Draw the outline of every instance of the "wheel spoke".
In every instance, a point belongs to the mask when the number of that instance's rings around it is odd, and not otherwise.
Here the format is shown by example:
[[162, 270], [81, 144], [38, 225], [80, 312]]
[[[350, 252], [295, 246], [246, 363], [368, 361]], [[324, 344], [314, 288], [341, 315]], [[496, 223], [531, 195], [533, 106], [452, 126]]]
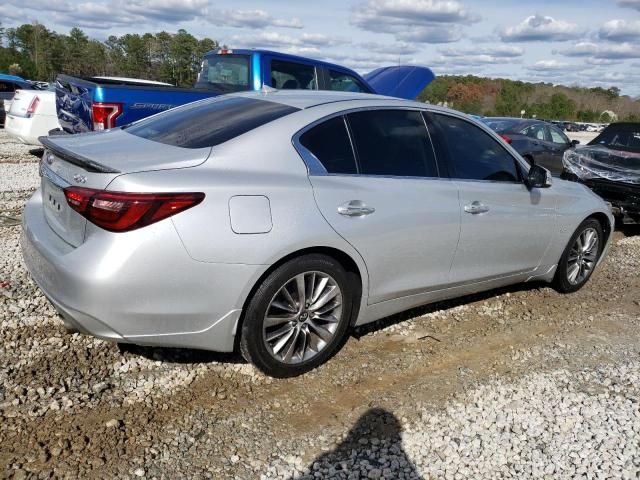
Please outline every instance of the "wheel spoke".
[[314, 291], [310, 302], [314, 303], [322, 293], [326, 287], [326, 286], [329, 281], [328, 277], [323, 277], [318, 284]]
[[277, 315], [273, 315], [265, 317], [264, 327], [271, 327], [283, 324], [292, 321], [296, 319], [296, 315], [294, 314], [292, 315], [283, 315], [281, 316]]
[[328, 291], [318, 298], [318, 300], [311, 305], [310, 310], [312, 311], [316, 311], [338, 295], [341, 292], [337, 286], [333, 286], [329, 287]]
[[306, 292], [305, 277], [303, 273], [295, 277], [297, 288], [298, 300], [299, 304], [298, 307], [298, 311], [300, 311], [304, 308], [306, 300]]
[[306, 326], [305, 326], [301, 328], [300, 333], [300, 339], [301, 345], [299, 351], [300, 360], [303, 361], [305, 357], [307, 349], [308, 343], [308, 337], [309, 335], [308, 330]]
[[295, 328], [294, 332], [291, 338], [289, 345], [285, 351], [283, 358], [284, 361], [288, 363], [290, 362], [292, 357], [296, 350], [296, 346], [297, 342], [300, 332], [300, 327]]
[[331, 315], [316, 315], [313, 320], [319, 320], [330, 323], [338, 323], [339, 321], [335, 316]]
[[297, 309], [282, 302], [274, 300], [271, 304], [271, 306], [272, 306], [291, 313], [297, 313]]
[[272, 351], [276, 354], [278, 354], [283, 347], [288, 343], [292, 336], [295, 332], [295, 328], [290, 328], [290, 329], [287, 334], [282, 337], [274, 346]]
[[597, 241], [597, 237], [595, 231], [591, 230], [589, 230], [585, 232], [584, 250], [585, 253], [590, 252], [592, 251]]
[[276, 339], [281, 337], [289, 332], [293, 329], [292, 325], [287, 324], [280, 328], [274, 331], [267, 334], [266, 337], [267, 342], [270, 342]]
[[568, 280], [573, 283], [575, 283], [578, 275], [580, 271], [580, 267], [577, 262], [568, 267], [567, 272]]
[[314, 332], [323, 340], [326, 342], [330, 341], [333, 335], [330, 331], [321, 326], [320, 326], [313, 321], [309, 321], [309, 325]]
[[291, 310], [288, 311], [297, 312], [298, 308], [298, 307], [287, 287], [287, 285], [285, 285], [282, 289], [281, 291], [284, 297], [288, 303], [291, 307]]

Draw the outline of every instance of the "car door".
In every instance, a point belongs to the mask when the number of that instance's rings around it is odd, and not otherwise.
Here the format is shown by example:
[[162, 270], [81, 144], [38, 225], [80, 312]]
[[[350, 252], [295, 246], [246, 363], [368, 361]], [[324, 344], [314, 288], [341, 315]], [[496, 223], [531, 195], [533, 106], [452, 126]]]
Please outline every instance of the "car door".
[[450, 268], [458, 239], [460, 215], [457, 188], [453, 182], [439, 177], [434, 153], [421, 113], [415, 110], [366, 109], [326, 120], [301, 134], [295, 144], [310, 162], [310, 178], [318, 207], [329, 224], [360, 253], [366, 264], [369, 278], [369, 304], [423, 292], [449, 283]]
[[563, 165], [562, 161], [564, 153], [567, 149], [571, 147], [571, 143], [567, 136], [556, 127], [550, 125], [545, 128], [547, 128], [550, 141], [550, 152], [548, 165], [542, 165], [546, 168], [550, 170], [552, 174], [557, 176], [561, 174], [563, 169]]
[[523, 167], [501, 142], [474, 124], [462, 118], [446, 114], [435, 113], [428, 116], [435, 133], [432, 137], [439, 156], [447, 159], [447, 167], [459, 190], [461, 210], [461, 227], [459, 243], [452, 266], [451, 279], [453, 283], [469, 283], [531, 271], [538, 266], [550, 242], [555, 220], [555, 198], [550, 189], [528, 189], [523, 182]]

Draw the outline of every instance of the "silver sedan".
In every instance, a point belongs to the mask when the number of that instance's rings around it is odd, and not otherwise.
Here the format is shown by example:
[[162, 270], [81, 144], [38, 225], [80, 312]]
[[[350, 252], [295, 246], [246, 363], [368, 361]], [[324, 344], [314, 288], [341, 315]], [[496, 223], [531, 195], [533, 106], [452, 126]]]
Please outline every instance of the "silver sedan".
[[41, 186], [24, 208], [23, 253], [29, 272], [71, 328], [112, 341], [226, 351], [239, 349], [246, 359], [271, 376], [284, 377], [304, 373], [330, 358], [340, 348], [349, 328], [427, 303], [520, 282], [551, 281], [559, 292], [573, 292], [584, 285], [607, 249], [614, 222], [607, 205], [583, 185], [552, 178], [544, 168], [529, 165], [495, 133], [461, 113], [417, 103], [369, 95], [329, 92], [275, 92], [231, 95], [195, 102], [118, 129], [92, 134], [43, 138], [45, 152], [41, 164]]

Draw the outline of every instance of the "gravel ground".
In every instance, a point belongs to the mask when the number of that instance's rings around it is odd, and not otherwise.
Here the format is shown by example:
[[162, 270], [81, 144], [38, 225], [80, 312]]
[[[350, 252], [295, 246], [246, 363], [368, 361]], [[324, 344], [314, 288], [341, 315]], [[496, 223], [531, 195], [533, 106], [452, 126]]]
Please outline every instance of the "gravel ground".
[[0, 478], [292, 478], [640, 478], [640, 228], [617, 232], [610, 255], [585, 288], [573, 295], [560, 295], [544, 285], [516, 286], [406, 312], [354, 331], [344, 349], [330, 363], [303, 377], [275, 381], [260, 374], [234, 354], [117, 345], [77, 334], [66, 334], [52, 307], [33, 284], [23, 266], [19, 248], [20, 227], [5, 219], [18, 217], [22, 205], [38, 182], [35, 159], [25, 147], [12, 143], [0, 130], [0, 228]]

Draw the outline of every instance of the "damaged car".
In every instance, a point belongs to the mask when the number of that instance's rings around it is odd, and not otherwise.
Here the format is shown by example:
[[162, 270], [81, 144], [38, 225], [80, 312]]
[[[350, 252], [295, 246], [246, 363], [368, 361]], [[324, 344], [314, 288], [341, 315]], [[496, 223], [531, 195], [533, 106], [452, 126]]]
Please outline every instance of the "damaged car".
[[619, 222], [628, 223], [640, 223], [640, 123], [616, 123], [608, 126], [593, 140], [583, 147], [566, 151], [563, 160], [564, 169], [562, 177], [566, 179], [580, 182], [585, 184], [606, 201], [611, 204], [612, 211]]

